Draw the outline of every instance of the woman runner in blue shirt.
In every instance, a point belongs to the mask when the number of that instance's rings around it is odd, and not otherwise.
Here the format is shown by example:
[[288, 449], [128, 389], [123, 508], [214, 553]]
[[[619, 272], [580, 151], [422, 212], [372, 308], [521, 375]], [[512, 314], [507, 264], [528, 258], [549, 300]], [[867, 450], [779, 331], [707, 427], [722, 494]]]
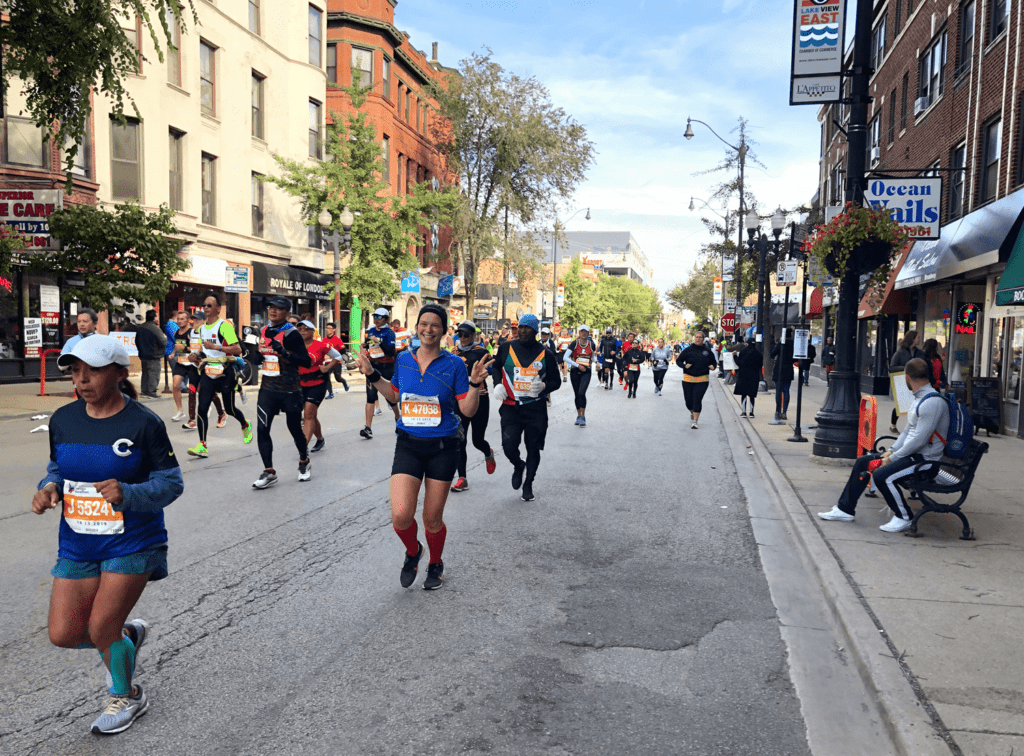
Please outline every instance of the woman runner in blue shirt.
[[59, 356], [58, 367], [71, 370], [79, 400], [61, 407], [52, 415], [49, 430], [51, 452], [46, 474], [31, 504], [36, 515], [61, 505], [57, 563], [52, 571], [53, 581], [48, 623], [49, 640], [57, 647], [98, 650], [108, 671], [111, 698], [90, 729], [97, 734], [115, 734], [128, 728], [150, 705], [141, 686], [132, 682], [138, 650], [146, 639], [149, 624], [140, 619], [125, 622], [149, 581], [167, 577], [167, 538], [162, 510], [183, 493], [183, 478], [161, 418], [135, 400], [135, 388], [127, 381], [129, 360], [126, 349], [115, 338], [97, 334], [76, 344], [70, 353]]
[[447, 312], [438, 305], [428, 304], [421, 309], [416, 324], [420, 347], [401, 352], [396, 359], [394, 375], [390, 383], [375, 369], [362, 351], [358, 358], [359, 369], [367, 378], [367, 384], [377, 389], [389, 403], [399, 403], [400, 413], [390, 487], [393, 527], [407, 549], [400, 579], [402, 587], [412, 586], [424, 548], [417, 538], [416, 508], [420, 487], [424, 481], [423, 523], [429, 554], [428, 575], [424, 583], [425, 591], [441, 588], [443, 577], [442, 552], [447, 534], [442, 512], [457, 468], [460, 450], [459, 429], [461, 421], [455, 410], [456, 405], [463, 416], [470, 418], [476, 413], [480, 398], [479, 393], [492, 358], [486, 355], [475, 363], [469, 376], [462, 359], [440, 348], [449, 326]]

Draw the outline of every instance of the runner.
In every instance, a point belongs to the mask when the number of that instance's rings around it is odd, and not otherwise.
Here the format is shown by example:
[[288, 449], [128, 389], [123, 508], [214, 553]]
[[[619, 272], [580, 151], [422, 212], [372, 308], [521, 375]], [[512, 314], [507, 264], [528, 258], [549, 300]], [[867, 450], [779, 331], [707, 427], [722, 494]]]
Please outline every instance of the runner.
[[631, 347], [630, 340], [633, 335], [629, 334], [626, 339], [617, 340], [616, 367], [618, 373], [619, 385], [623, 387], [625, 391], [629, 388], [625, 384], [625, 372], [624, 353]]
[[707, 390], [709, 383], [708, 374], [717, 367], [717, 362], [713, 352], [708, 344], [705, 344], [705, 334], [701, 331], [697, 331], [694, 336], [692, 344], [682, 351], [676, 359], [676, 365], [684, 369], [683, 387], [686, 406], [690, 412], [692, 421], [691, 429], [698, 429], [699, 416], [702, 410], [702, 399]]
[[640, 345], [639, 341], [633, 339], [633, 334], [631, 334], [630, 346], [623, 351], [623, 363], [626, 370], [626, 380], [627, 398], [636, 398], [636, 394], [640, 373], [641, 366], [646, 360], [646, 356]]
[[[389, 380], [394, 376], [396, 348], [394, 331], [388, 326], [389, 311], [382, 307], [374, 311], [373, 316], [374, 326], [367, 330], [364, 348], [373, 367], [385, 378]], [[369, 380], [366, 387], [365, 425], [359, 435], [366, 439], [372, 439], [372, 419], [375, 413], [374, 406], [378, 399], [378, 391]], [[387, 400], [395, 415], [396, 422], [400, 419], [398, 405]]]
[[316, 444], [309, 449], [310, 453], [317, 452], [323, 449], [325, 442], [318, 416], [318, 409], [325, 397], [329, 386], [329, 373], [341, 356], [326, 340], [320, 341], [313, 338], [315, 330], [314, 324], [309, 320], [300, 321], [298, 331], [302, 337], [311, 360], [310, 367], [299, 367], [300, 384], [304, 402], [303, 425], [307, 446], [314, 435], [318, 438]]
[[343, 375], [344, 364], [343, 360], [347, 347], [343, 339], [337, 333], [335, 323], [328, 323], [326, 326], [326, 336], [322, 341], [341, 355], [330, 372], [325, 373], [327, 386], [327, 393], [325, 399], [333, 399], [334, 397], [331, 382], [332, 373], [335, 380], [343, 385], [345, 392], [349, 391], [349, 386]]
[[[260, 331], [259, 354], [255, 357], [262, 376], [257, 402], [258, 427], [257, 442], [264, 469], [257, 480], [252, 483], [254, 489], [265, 489], [277, 482], [276, 471], [273, 466], [273, 444], [270, 432], [273, 420], [279, 412], [284, 412], [287, 426], [299, 453], [298, 481], [311, 480], [311, 465], [308, 452], [307, 438], [302, 429], [303, 396], [298, 370], [310, 367], [312, 361], [303, 338], [295, 327], [286, 319], [291, 307], [290, 300], [282, 296], [273, 296], [268, 301], [268, 324]], [[315, 330], [312, 323], [306, 321], [311, 332]]]
[[439, 305], [427, 304], [419, 312], [415, 329], [422, 343], [418, 349], [402, 353], [394, 365], [394, 377], [389, 381], [376, 368], [364, 352], [358, 356], [359, 369], [367, 378], [367, 384], [372, 385], [389, 401], [401, 402], [402, 412], [397, 425], [397, 438], [390, 485], [393, 528], [407, 549], [400, 577], [401, 586], [409, 588], [415, 580], [423, 549], [417, 538], [416, 510], [420, 487], [424, 485], [423, 524], [429, 553], [428, 574], [423, 586], [426, 591], [441, 588], [444, 568], [442, 557], [447, 531], [443, 518], [444, 508], [451, 483], [456, 471], [459, 449], [457, 407], [462, 416], [473, 417], [479, 404], [479, 391], [486, 377], [490, 357], [484, 356], [474, 364], [472, 374], [468, 376], [462, 359], [442, 350], [441, 346], [447, 327], [447, 314]]
[[396, 347], [396, 353], [406, 350], [410, 348], [412, 335], [409, 331], [405, 329], [400, 320], [396, 318], [391, 324], [392, 329], [395, 333]]
[[[460, 414], [462, 430], [462, 436], [457, 470], [458, 476], [451, 490], [455, 492], [462, 492], [468, 489], [467, 473], [469, 432], [471, 426], [473, 446], [483, 453], [488, 474], [494, 474], [496, 467], [493, 450], [484, 437], [489, 419], [489, 409], [490, 405], [486, 382], [479, 387], [480, 398], [476, 412], [470, 418]], [[475, 324], [471, 321], [463, 321], [456, 330], [458, 338], [453, 354], [458, 357], [465, 363], [467, 374], [471, 374], [476, 363], [489, 354], [478, 341]]]
[[[178, 349], [179, 335], [186, 335], [189, 330], [189, 316], [186, 310], [179, 310], [174, 315], [174, 321], [177, 327], [169, 345], [170, 351], [167, 357], [171, 360], [172, 386], [172, 397], [175, 405], [176, 413], [171, 417], [172, 422], [181, 422], [185, 417], [182, 401], [182, 385], [187, 382], [190, 364], [187, 355]], [[183, 343], [187, 345], [187, 340]]]
[[598, 351], [600, 356], [601, 368], [600, 380], [603, 388], [607, 390], [611, 390], [614, 380], [616, 356], [618, 349], [616, 341], [613, 335], [613, 328], [607, 327], [598, 347]]
[[651, 351], [651, 359], [655, 388], [655, 394], [661, 397], [664, 383], [664, 378], [667, 372], [672, 352], [671, 348], [667, 347], [663, 338], [657, 339], [657, 346]]
[[[186, 376], [188, 396], [188, 420], [181, 425], [182, 429], [193, 430], [197, 429], [196, 416], [196, 408], [199, 385], [201, 376], [199, 371], [193, 362], [192, 353], [201, 356], [202, 344], [199, 328], [205, 321], [203, 313], [189, 314], [189, 328], [185, 330], [181, 329], [176, 333], [175, 347], [178, 363], [183, 359], [186, 366]], [[218, 415], [217, 428], [224, 427], [227, 419], [219, 394], [214, 393], [212, 401]]]
[[[522, 501], [531, 501], [535, 498], [532, 487], [540, 462], [540, 453], [543, 449], [548, 425], [547, 407], [545, 400], [550, 393], [560, 388], [562, 383], [553, 354], [537, 342], [539, 319], [533, 313], [520, 317], [516, 339], [501, 345], [497, 352], [491, 372], [496, 386], [494, 394], [503, 403], [498, 412], [501, 418], [503, 452], [513, 465], [512, 486], [514, 490], [522, 489]], [[525, 464], [521, 458], [519, 446], [524, 438], [527, 454]]]
[[48, 623], [49, 640], [54, 646], [71, 649], [96, 649], [108, 671], [110, 699], [90, 729], [98, 735], [123, 732], [150, 707], [146, 692], [133, 678], [139, 651], [149, 633], [149, 624], [141, 618], [125, 622], [149, 581], [167, 578], [167, 540], [162, 510], [182, 494], [183, 478], [163, 421], [136, 401], [135, 389], [127, 380], [130, 361], [125, 347], [108, 335], [95, 335], [80, 341], [57, 361], [60, 369], [70, 368], [80, 399], [55, 410], [49, 422], [50, 454], [47, 471], [32, 501], [32, 512], [42, 514], [61, 505], [57, 561], [51, 573], [53, 577]]
[[214, 394], [220, 394], [225, 412], [235, 417], [241, 425], [244, 444], [251, 443], [253, 436], [251, 428], [244, 415], [234, 404], [235, 384], [233, 358], [241, 354], [241, 348], [234, 327], [230, 322], [220, 319], [220, 311], [223, 304], [222, 295], [211, 291], [204, 299], [205, 322], [198, 327], [202, 352], [193, 352], [189, 357], [200, 373], [196, 420], [199, 433], [199, 443], [186, 451], [191, 455], [204, 458], [208, 456], [207, 438], [208, 424], [207, 415]]
[[564, 353], [569, 344], [574, 340], [568, 329], [563, 327], [559, 329], [558, 336], [549, 346], [546, 342], [545, 346], [552, 350], [556, 356], [559, 370], [560, 371], [563, 383], [567, 381], [568, 368], [564, 361]]
[[590, 383], [592, 374], [592, 364], [597, 353], [597, 348], [590, 336], [589, 326], [581, 325], [577, 330], [577, 338], [567, 343], [563, 356], [565, 364], [570, 368], [569, 375], [574, 394], [577, 417], [575, 424], [581, 427], [586, 427], [585, 411], [587, 406], [586, 393]]

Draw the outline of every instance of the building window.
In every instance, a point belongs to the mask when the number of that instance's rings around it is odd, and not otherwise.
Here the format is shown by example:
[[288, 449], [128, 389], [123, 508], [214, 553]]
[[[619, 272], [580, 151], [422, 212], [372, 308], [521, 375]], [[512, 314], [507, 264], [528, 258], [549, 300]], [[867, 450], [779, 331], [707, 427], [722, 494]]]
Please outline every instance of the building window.
[[322, 159], [322, 145], [320, 137], [321, 115], [321, 104], [313, 100], [309, 100], [308, 127], [309, 149], [309, 157]]
[[421, 130], [421, 113], [422, 109], [421, 105], [417, 102], [416, 109], [416, 130], [419, 131]]
[[167, 82], [180, 87], [182, 82], [181, 69], [180, 40], [180, 26], [174, 14], [173, 9], [168, 8], [166, 12], [166, 22], [171, 35], [171, 45], [165, 51], [167, 66]]
[[204, 41], [200, 41], [200, 60], [201, 90], [200, 94], [201, 112], [206, 115], [215, 116], [216, 112], [215, 103], [215, 56], [216, 48]]
[[201, 176], [202, 186], [202, 223], [214, 226], [216, 222], [216, 191], [215, 168], [216, 158], [203, 152]]
[[890, 98], [889, 119], [887, 137], [887, 142], [890, 146], [894, 143], [897, 103], [897, 90], [894, 88], [891, 93]]
[[183, 210], [183, 176], [184, 154], [184, 133], [170, 128], [169, 133], [169, 204], [172, 209], [179, 211]]
[[122, 125], [111, 119], [111, 186], [113, 199], [133, 199], [141, 202], [141, 168], [140, 125], [138, 121], [129, 119]]
[[944, 86], [944, 67], [946, 62], [948, 33], [944, 30], [925, 52], [920, 63], [920, 82], [919, 97], [924, 99], [927, 107], [934, 103], [943, 94]]
[[970, 68], [973, 57], [973, 45], [975, 34], [975, 1], [971, 0], [964, 4], [960, 11], [960, 33], [958, 53], [958, 62], [957, 75]]
[[844, 172], [841, 165], [837, 165], [833, 171], [832, 180], [832, 205], [839, 205], [845, 194], [843, 183], [843, 176]]
[[382, 93], [384, 97], [390, 100], [391, 98], [391, 61], [386, 57], [383, 58], [382, 77]]
[[880, 146], [880, 115], [877, 115], [870, 123], [868, 127], [867, 154], [867, 167], [872, 167], [879, 161], [880, 153], [879, 144]]
[[896, 0], [895, 13], [895, 19], [894, 32], [898, 35], [901, 27], [902, 21], [902, 0]]
[[871, 50], [871, 68], [877, 71], [884, 59], [886, 52], [886, 19], [884, 15], [878, 24], [872, 31]]
[[382, 177], [383, 180], [390, 185], [390, 138], [386, 135], [384, 135], [382, 141], [382, 158], [383, 162]]
[[900, 113], [900, 128], [901, 132], [905, 130], [907, 121], [908, 97], [909, 73], [905, 71], [902, 82], [902, 97]]
[[313, 6], [309, 6], [308, 25], [308, 48], [309, 63], [318, 67], [321, 67], [321, 48], [322, 34], [321, 30], [322, 20], [322, 12]]
[[256, 237], [263, 237], [264, 231], [264, 183], [261, 179], [261, 175], [257, 173], [251, 173], [251, 199], [252, 221], [252, 235]]
[[264, 84], [265, 78], [253, 71], [251, 77], [251, 106], [252, 128], [252, 136], [256, 137], [260, 139], [264, 139]]
[[983, 203], [996, 198], [998, 187], [998, 179], [1001, 150], [1001, 119], [997, 118], [985, 126], [984, 131], [982, 171], [979, 202]]
[[406, 123], [410, 123], [411, 92], [407, 88], [405, 95], [405, 119]]
[[120, 21], [120, 25], [125, 36], [136, 52], [137, 63], [135, 69], [135, 73], [140, 73], [142, 65], [142, 55], [140, 43], [140, 35], [139, 22], [137, 18], [128, 18], [119, 15]]
[[352, 46], [351, 51], [351, 68], [352, 86], [359, 86], [364, 88], [373, 86], [373, 56], [372, 51], [365, 49]]
[[44, 131], [38, 127], [29, 119], [11, 116], [7, 116], [4, 120], [5, 133], [4, 138], [5, 155], [3, 160], [7, 163], [38, 168], [44, 167], [45, 145], [46, 141]]
[[326, 70], [328, 82], [334, 83], [338, 83], [337, 70], [337, 46], [334, 44], [328, 44], [326, 50]]
[[990, 29], [990, 41], [993, 40], [1002, 33], [1006, 29], [1007, 21], [1007, 4], [1006, 0], [992, 0], [991, 6]]
[[[89, 135], [88, 124], [82, 141], [79, 145], [76, 153], [72, 170], [72, 174], [84, 178], [88, 178], [90, 174], [90, 149], [91, 145]], [[73, 143], [66, 137], [64, 147], [64, 155], [61, 157], [65, 158]], [[65, 162], [62, 158], [62, 165]]]
[[249, 30], [256, 35], [260, 34], [260, 0], [249, 0], [248, 5], [248, 20]]
[[[1019, 117], [1018, 118], [1017, 163], [1016, 168], [1015, 184], [1024, 184], [1024, 117]], [[1024, 93], [1021, 93], [1020, 100], [1019, 113], [1024, 116]]]
[[949, 219], [960, 217], [963, 213], [964, 191], [966, 176], [965, 166], [966, 150], [966, 144], [961, 144], [950, 151], [950, 166], [952, 170], [950, 176], [949, 207]]
[[313, 249], [324, 250], [324, 242], [322, 230], [318, 223], [315, 222], [311, 225], [307, 226], [307, 246]]
[[401, 194], [402, 190], [403, 157], [403, 153], [398, 153], [396, 167], [397, 171], [396, 194]]

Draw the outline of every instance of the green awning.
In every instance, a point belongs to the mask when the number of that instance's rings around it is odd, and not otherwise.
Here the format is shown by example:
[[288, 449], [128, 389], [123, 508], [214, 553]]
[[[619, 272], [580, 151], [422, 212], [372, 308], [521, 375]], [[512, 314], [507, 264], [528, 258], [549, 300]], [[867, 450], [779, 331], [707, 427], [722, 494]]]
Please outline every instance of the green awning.
[[1002, 253], [1012, 243], [1006, 267], [999, 280], [996, 290], [996, 306], [1008, 306], [1024, 304], [1024, 212], [1022, 212], [1004, 243]]

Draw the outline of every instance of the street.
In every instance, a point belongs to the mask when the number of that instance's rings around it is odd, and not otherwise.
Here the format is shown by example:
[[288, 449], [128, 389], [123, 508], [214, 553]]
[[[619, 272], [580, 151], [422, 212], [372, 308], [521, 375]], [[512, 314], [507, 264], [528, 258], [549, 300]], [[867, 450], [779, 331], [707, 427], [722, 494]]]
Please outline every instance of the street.
[[[170, 400], [148, 403], [164, 418], [184, 470], [186, 493], [166, 510], [170, 547], [170, 578], [150, 585], [132, 615], [148, 619], [154, 632], [141, 651], [137, 677], [151, 699], [150, 711], [127, 732], [111, 739], [92, 736], [87, 728], [102, 706], [104, 672], [95, 652], [54, 649], [47, 640], [46, 619], [58, 516], [32, 516], [28, 507], [48, 454], [46, 434], [28, 435], [29, 421], [5, 420], [0, 545], [3, 585], [0, 752], [7, 754], [231, 753], [376, 754], [799, 754], [890, 753], [890, 745], [855, 672], [846, 666], [812, 585], [767, 502], [743, 446], [725, 435], [713, 391], [708, 393], [699, 431], [690, 430], [679, 382], [681, 371], [671, 368], [663, 397], [656, 397], [645, 369], [637, 400], [590, 385], [587, 428], [575, 428], [571, 387], [556, 392], [534, 503], [523, 503], [509, 485], [511, 467], [501, 454], [496, 411], [487, 434], [498, 460], [497, 474], [487, 477], [480, 454], [470, 449], [469, 491], [448, 497], [445, 585], [437, 592], [421, 591], [424, 568], [411, 590], [397, 584], [403, 550], [389, 523], [388, 479], [394, 446], [391, 414], [375, 418], [373, 441], [359, 439], [364, 395], [358, 387], [321, 407], [328, 446], [314, 457], [312, 482], [295, 481], [296, 454], [280, 417], [273, 427], [280, 483], [265, 492], [250, 488], [261, 467], [255, 445], [244, 447], [236, 423], [211, 432], [207, 460], [184, 456], [195, 435], [169, 422]], [[255, 391], [242, 411], [253, 418]]]

